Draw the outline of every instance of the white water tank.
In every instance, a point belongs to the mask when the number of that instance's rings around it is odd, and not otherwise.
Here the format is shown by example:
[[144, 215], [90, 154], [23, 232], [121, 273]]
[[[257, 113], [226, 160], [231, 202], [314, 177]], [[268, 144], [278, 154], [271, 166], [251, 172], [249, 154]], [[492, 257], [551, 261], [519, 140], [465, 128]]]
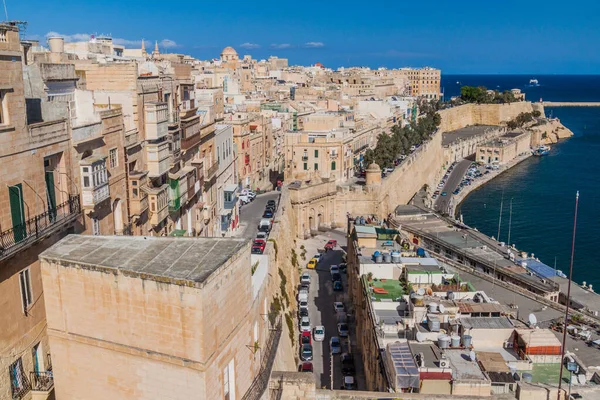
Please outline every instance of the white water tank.
[[54, 53], [63, 53], [64, 51], [64, 38], [60, 37], [51, 37], [47, 40], [51, 52]]
[[443, 335], [438, 338], [438, 345], [440, 349], [448, 349], [450, 344], [451, 339], [447, 335]]
[[433, 313], [439, 312], [438, 311], [438, 304], [436, 303], [429, 303], [429, 311]]

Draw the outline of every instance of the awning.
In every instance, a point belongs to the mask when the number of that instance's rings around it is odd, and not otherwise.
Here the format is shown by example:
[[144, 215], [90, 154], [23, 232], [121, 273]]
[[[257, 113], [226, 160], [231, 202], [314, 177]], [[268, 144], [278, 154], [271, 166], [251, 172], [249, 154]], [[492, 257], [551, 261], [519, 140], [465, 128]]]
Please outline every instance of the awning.
[[183, 237], [187, 233], [186, 230], [173, 230], [169, 235], [169, 236], [176, 237]]
[[224, 191], [227, 192], [236, 192], [238, 188], [238, 185], [236, 184], [226, 184], [224, 187]]

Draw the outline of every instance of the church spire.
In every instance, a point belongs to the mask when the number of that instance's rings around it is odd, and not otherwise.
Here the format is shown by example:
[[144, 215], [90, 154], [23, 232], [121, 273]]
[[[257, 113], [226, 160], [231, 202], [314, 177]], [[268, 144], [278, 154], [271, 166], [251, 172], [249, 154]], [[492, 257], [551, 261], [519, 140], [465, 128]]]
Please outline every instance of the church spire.
[[155, 41], [155, 47], [153, 52], [152, 53], [153, 58], [157, 58], [160, 54], [159, 50], [158, 43], [159, 42]]
[[143, 38], [141, 44], [141, 52], [143, 56], [146, 56], [147, 54], [145, 47], [145, 43]]

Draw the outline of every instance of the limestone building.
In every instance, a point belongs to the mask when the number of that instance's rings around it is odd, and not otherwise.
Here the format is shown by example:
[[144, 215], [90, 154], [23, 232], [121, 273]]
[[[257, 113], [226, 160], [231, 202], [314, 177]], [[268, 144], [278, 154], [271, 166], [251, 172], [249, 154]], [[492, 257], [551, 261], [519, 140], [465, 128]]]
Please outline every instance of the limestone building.
[[427, 99], [436, 100], [441, 98], [441, 70], [429, 67], [425, 67], [423, 68], [403, 68], [394, 71], [394, 73], [408, 79], [410, 91], [409, 95], [416, 97], [423, 97]]
[[95, 237], [71, 235], [42, 254], [41, 258], [50, 343], [53, 348], [53, 371], [56, 384], [56, 399], [147, 399], [168, 398], [237, 399], [243, 396], [261, 369], [261, 359], [267, 351], [270, 334], [266, 295], [261, 282], [256, 282], [252, 276], [250, 256], [250, 242], [244, 239], [128, 237]]
[[508, 163], [518, 156], [530, 151], [531, 139], [531, 132], [509, 132], [496, 139], [489, 141], [477, 146], [476, 161], [487, 164], [498, 164], [502, 165]]

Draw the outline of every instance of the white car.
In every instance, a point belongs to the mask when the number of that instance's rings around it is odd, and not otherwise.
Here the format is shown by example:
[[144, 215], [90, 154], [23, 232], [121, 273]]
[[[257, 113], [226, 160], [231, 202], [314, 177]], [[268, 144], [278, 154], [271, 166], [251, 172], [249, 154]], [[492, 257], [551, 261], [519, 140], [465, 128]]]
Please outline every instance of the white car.
[[300, 330], [303, 332], [309, 332], [312, 330], [309, 317], [305, 317], [307, 316], [303, 317], [302, 317], [300, 321]]
[[298, 294], [298, 301], [308, 301], [308, 294], [309, 294], [307, 290], [300, 290]]
[[247, 196], [250, 200], [251, 201], [255, 199], [256, 197], [256, 193], [248, 189], [243, 189], [240, 194], [240, 195], [245, 196]]
[[256, 239], [260, 239], [267, 240], [268, 236], [266, 232], [258, 232], [256, 236]]
[[324, 341], [325, 337], [325, 330], [324, 326], [316, 326], [313, 333], [314, 341]]
[[334, 302], [334, 309], [336, 313], [345, 313], [345, 307], [343, 303], [344, 302]]
[[310, 274], [306, 272], [302, 274], [300, 280], [301, 284], [310, 284], [311, 281]]
[[339, 267], [336, 265], [331, 265], [330, 270], [331, 275], [335, 274], [333, 273], [337, 273], [339, 274], [340, 272]]
[[323, 254], [322, 253], [318, 253], [313, 256], [313, 258], [316, 258], [318, 262], [321, 262], [323, 258]]

